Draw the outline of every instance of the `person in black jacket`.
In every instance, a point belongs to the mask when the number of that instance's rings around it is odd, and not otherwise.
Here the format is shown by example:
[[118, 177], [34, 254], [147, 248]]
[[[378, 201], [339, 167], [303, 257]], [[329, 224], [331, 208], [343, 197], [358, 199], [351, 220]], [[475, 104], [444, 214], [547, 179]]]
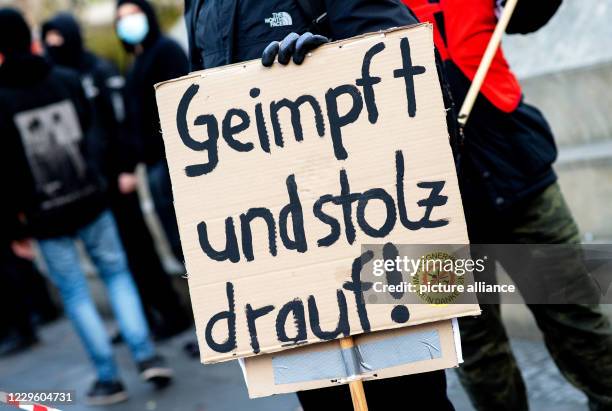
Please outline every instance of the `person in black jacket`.
[[[211, 68], [261, 57], [263, 65], [270, 65], [278, 54], [280, 64], [288, 64], [290, 57], [299, 65], [307, 51], [331, 39], [338, 40], [370, 32], [417, 23], [417, 21], [407, 8], [395, 0], [325, 0], [317, 1], [277, 0], [264, 2], [255, 0], [186, 0], [185, 11], [189, 39], [191, 69]], [[411, 393], [410, 408], [441, 411], [454, 409], [446, 394], [446, 382], [444, 370], [364, 383], [369, 410], [389, 410], [389, 402], [398, 393]], [[348, 386], [343, 386], [297, 392], [298, 397], [305, 411], [320, 409], [327, 406], [336, 410], [353, 410]], [[317, 19], [318, 15], [326, 18]]]
[[84, 49], [80, 28], [75, 18], [70, 13], [60, 13], [42, 25], [42, 33], [46, 54], [54, 63], [74, 69], [79, 73], [87, 96], [95, 110], [92, 128], [92, 149], [95, 153], [101, 170], [106, 178], [111, 209], [116, 220], [122, 242], [124, 246], [130, 267], [142, 298], [146, 317], [154, 335], [158, 338], [168, 338], [190, 327], [190, 323], [179, 302], [179, 298], [160, 260], [142, 212], [137, 191], [137, 181], [133, 173], [136, 156], [130, 140], [125, 134], [124, 118], [123, 79], [113, 65], [105, 60]]
[[[185, 18], [187, 25], [191, 70], [199, 70], [259, 58], [267, 46], [295, 33], [304, 34], [310, 31], [316, 35], [323, 35], [334, 41], [365, 33], [417, 23], [416, 18], [397, 0], [354, 0], [346, 1], [324, 0], [276, 0], [263, 2], [257, 1], [185, 0]], [[320, 44], [321, 37], [317, 37], [313, 44], [309, 43], [310, 48]]]
[[[2, 293], [0, 300], [0, 312], [13, 314], [0, 316], [0, 356], [14, 354], [30, 348], [39, 341], [36, 331], [38, 325], [50, 322], [58, 318], [60, 314], [59, 310], [51, 297], [48, 283], [32, 261], [34, 257], [29, 249], [24, 249], [24, 255], [18, 255], [11, 245], [12, 240], [19, 237], [11, 228], [11, 223], [7, 221], [1, 221], [2, 232], [0, 236], [0, 289]], [[7, 213], [3, 213], [3, 217], [9, 217]], [[22, 251], [17, 247], [17, 252]]]
[[2, 294], [0, 300], [0, 312], [12, 315], [0, 315], [0, 356], [14, 354], [30, 348], [39, 341], [36, 331], [36, 325], [49, 322], [56, 319], [60, 313], [50, 295], [48, 285], [45, 279], [32, 261], [34, 255], [30, 247], [20, 247], [20, 243], [12, 243], [16, 239], [24, 236], [23, 228], [13, 207], [6, 202], [2, 202], [0, 209], [0, 290]]
[[[0, 312], [11, 313], [0, 316], [0, 357], [20, 352], [34, 345], [39, 341], [32, 320], [32, 312], [31, 307], [28, 303], [29, 289], [24, 273], [20, 270], [18, 259], [11, 248], [11, 239], [4, 231], [0, 243], [0, 290], [2, 290], [2, 298], [0, 298]], [[6, 230], [7, 226], [3, 225], [2, 231]]]
[[135, 60], [127, 76], [125, 88], [128, 129], [130, 136], [136, 140], [140, 154], [136, 162], [143, 161], [147, 167], [149, 186], [156, 211], [175, 257], [183, 263], [183, 257], [173, 203], [169, 172], [167, 166], [154, 90], [154, 85], [159, 82], [179, 77], [188, 73], [188, 62], [186, 54], [177, 43], [162, 34], [154, 9], [147, 0], [119, 0], [117, 4], [116, 23], [117, 33], [125, 49], [135, 55]]
[[[579, 229], [566, 202], [553, 167], [557, 152], [553, 133], [544, 115], [535, 107], [525, 102], [521, 87], [500, 49], [496, 54], [464, 130], [465, 139], [461, 152], [458, 173], [470, 242], [478, 245], [472, 248], [473, 256], [488, 255], [486, 269], [476, 275], [476, 280], [496, 284], [496, 260], [517, 285], [543, 336], [544, 343], [560, 372], [571, 384], [587, 396], [590, 410], [612, 410], [612, 323], [597, 303], [603, 294], [590, 276], [583, 258]], [[526, 386], [503, 323], [498, 294], [487, 299], [481, 298], [482, 315], [478, 317], [466, 317], [459, 320], [465, 361], [457, 372], [476, 410], [497, 410], [520, 411], [529, 409]], [[505, 1], [473, 0], [468, 10], [463, 0], [446, 0], [442, 5], [442, 28], [449, 56], [445, 65], [450, 87], [456, 102], [461, 105], [466, 96], [497, 22], [498, 6]], [[560, 0], [542, 0], [537, 2], [520, 1], [507, 29], [507, 33], [527, 33], [537, 30], [551, 18], [561, 4]], [[506, 244], [535, 244], [531, 247], [488, 246]]]
[[120, 381], [108, 334], [91, 298], [75, 240], [80, 239], [105, 285], [122, 333], [140, 370], [143, 379], [156, 383], [169, 383], [172, 372], [156, 354], [138, 296], [117, 232], [114, 219], [108, 208], [100, 176], [91, 166], [91, 154], [86, 147], [92, 120], [91, 108], [76, 72], [51, 65], [43, 58], [30, 52], [31, 35], [29, 27], [20, 13], [12, 9], [0, 9], [0, 52], [2, 63], [0, 67], [0, 136], [3, 148], [0, 152], [0, 172], [7, 195], [2, 200], [9, 220], [24, 222], [26, 233], [16, 233], [23, 239], [14, 241], [13, 249], [28, 249], [29, 240], [22, 238], [26, 234], [36, 238], [50, 277], [59, 290], [66, 311], [97, 371], [97, 380], [86, 396], [91, 404], [109, 404], [126, 399], [127, 395]]

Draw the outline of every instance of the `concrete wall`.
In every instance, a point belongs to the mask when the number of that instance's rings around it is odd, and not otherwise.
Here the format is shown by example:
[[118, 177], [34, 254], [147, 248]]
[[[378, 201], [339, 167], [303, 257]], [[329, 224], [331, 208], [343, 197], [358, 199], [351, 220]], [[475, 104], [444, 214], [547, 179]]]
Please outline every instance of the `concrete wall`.
[[521, 80], [527, 101], [542, 110], [552, 127], [560, 150], [559, 159], [555, 166], [560, 178], [561, 185], [586, 241], [605, 241], [612, 238], [612, 148], [612, 93], [608, 90], [612, 82], [612, 63], [601, 63], [594, 66], [572, 69], [531, 77]]
[[612, 94], [609, 89], [612, 84], [612, 27], [609, 23], [612, 18], [612, 2], [593, 0], [566, 0], [548, 25], [536, 33], [525, 36], [507, 36], [503, 42], [503, 47], [511, 66], [521, 81], [526, 101], [542, 110], [552, 127], [559, 147], [559, 159], [555, 165], [563, 191], [579, 225], [586, 241], [610, 241], [612, 237], [612, 175]]

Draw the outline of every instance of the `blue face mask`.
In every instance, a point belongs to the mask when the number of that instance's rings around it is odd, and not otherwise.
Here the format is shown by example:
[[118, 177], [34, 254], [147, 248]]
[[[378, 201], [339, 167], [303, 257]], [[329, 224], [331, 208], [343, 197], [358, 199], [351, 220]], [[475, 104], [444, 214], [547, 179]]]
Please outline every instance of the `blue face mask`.
[[136, 45], [142, 43], [149, 31], [149, 25], [147, 17], [144, 13], [136, 13], [121, 18], [117, 23], [116, 29], [118, 37], [126, 43], [132, 45]]

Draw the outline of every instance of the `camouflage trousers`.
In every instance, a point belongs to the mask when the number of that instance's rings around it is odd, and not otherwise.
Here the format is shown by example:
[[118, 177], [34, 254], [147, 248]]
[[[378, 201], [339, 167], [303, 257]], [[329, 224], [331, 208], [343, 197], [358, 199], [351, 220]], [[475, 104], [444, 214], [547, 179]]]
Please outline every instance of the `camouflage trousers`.
[[[585, 393], [588, 398], [590, 410], [597, 411], [612, 410], [612, 329], [608, 318], [601, 313], [598, 305], [567, 304], [563, 305], [528, 305], [542, 334], [548, 351], [561, 372], [570, 383]], [[459, 369], [459, 377], [476, 409], [480, 411], [518, 411], [529, 410], [525, 385], [510, 346], [509, 340], [502, 322], [500, 305], [482, 305], [482, 316], [461, 318], [460, 323], [464, 362]], [[508, 244], [513, 243], [563, 244], [580, 242], [578, 229], [561, 193], [559, 186], [556, 182], [521, 208], [519, 213], [505, 225], [492, 224], [490, 219], [484, 224], [482, 214], [474, 213], [474, 221], [470, 221], [468, 212], [468, 224], [472, 243]], [[521, 269], [516, 262], [499, 260], [501, 264], [512, 278], [512, 270]]]

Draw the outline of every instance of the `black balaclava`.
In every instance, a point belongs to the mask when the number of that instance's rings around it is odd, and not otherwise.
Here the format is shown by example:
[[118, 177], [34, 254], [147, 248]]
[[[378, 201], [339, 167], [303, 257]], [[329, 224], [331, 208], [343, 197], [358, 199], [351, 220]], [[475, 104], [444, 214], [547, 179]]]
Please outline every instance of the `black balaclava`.
[[[117, 8], [126, 3], [130, 3], [138, 6], [146, 16], [149, 24], [149, 31], [141, 44], [144, 49], [146, 49], [156, 41], [161, 34], [159, 23], [154, 9], [148, 0], [117, 0]], [[135, 46], [121, 41], [126, 51], [133, 52]]]
[[33, 54], [31, 50], [31, 33], [28, 25], [20, 12], [11, 8], [2, 8], [0, 11], [0, 53], [5, 58], [0, 67], [0, 86], [19, 87], [30, 85], [46, 76], [49, 73], [50, 67], [42, 57]]
[[42, 36], [43, 42], [48, 32], [52, 30], [57, 30], [62, 36], [65, 42], [60, 46], [47, 46], [45, 43], [45, 50], [47, 55], [53, 63], [78, 69], [81, 64], [84, 54], [84, 47], [80, 28], [76, 19], [69, 13], [64, 12], [56, 15], [51, 19], [44, 23], [42, 27]]
[[7, 59], [16, 54], [29, 54], [31, 49], [31, 33], [28, 25], [20, 12], [11, 8], [0, 9], [0, 53]]

